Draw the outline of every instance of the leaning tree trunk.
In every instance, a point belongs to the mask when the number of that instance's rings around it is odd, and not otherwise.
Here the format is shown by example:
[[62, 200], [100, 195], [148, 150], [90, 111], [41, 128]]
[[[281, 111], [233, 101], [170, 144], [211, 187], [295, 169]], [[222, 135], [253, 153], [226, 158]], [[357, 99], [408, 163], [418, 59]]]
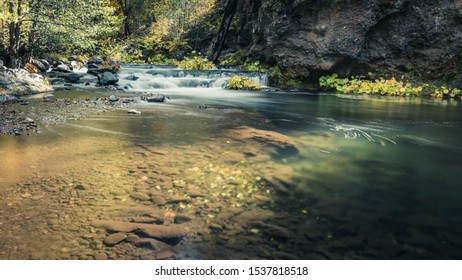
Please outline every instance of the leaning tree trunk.
[[210, 48], [209, 59], [215, 63], [217, 63], [219, 57], [221, 53], [228, 31], [237, 8], [238, 0], [228, 0], [225, 10], [224, 14], [219, 30], [216, 35], [216, 36], [213, 40]]

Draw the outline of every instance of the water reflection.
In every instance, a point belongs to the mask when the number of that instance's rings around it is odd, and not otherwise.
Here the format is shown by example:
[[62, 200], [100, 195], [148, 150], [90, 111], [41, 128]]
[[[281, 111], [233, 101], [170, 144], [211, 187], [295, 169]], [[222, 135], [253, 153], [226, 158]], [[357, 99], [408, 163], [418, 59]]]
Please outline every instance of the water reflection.
[[[166, 105], [138, 104], [141, 115], [129, 116], [123, 111], [115, 111], [97, 117], [46, 128], [41, 135], [18, 138], [2, 136], [0, 152], [3, 161], [0, 171], [2, 188], [16, 182], [15, 191], [4, 193], [3, 201], [2, 232], [9, 232], [0, 241], [5, 251], [2, 258], [38, 258], [89, 259], [102, 257], [113, 258], [296, 258], [372, 259], [461, 258], [462, 245], [458, 237], [462, 231], [462, 207], [460, 183], [462, 117], [458, 103], [427, 101], [419, 99], [355, 99], [324, 95], [234, 93], [213, 90], [204, 92], [196, 90], [170, 90], [173, 102]], [[182, 242], [172, 248], [165, 248], [135, 231], [126, 235], [129, 241], [108, 247], [103, 241], [111, 231], [91, 226], [94, 220], [111, 220], [141, 223], [161, 219], [164, 226], [180, 225], [188, 231]], [[263, 141], [231, 139], [225, 135], [227, 130], [242, 125], [282, 133], [291, 137], [297, 145], [298, 153], [274, 155], [276, 148]], [[199, 104], [207, 104], [207, 109], [198, 109]], [[44, 215], [31, 215], [35, 211]]]

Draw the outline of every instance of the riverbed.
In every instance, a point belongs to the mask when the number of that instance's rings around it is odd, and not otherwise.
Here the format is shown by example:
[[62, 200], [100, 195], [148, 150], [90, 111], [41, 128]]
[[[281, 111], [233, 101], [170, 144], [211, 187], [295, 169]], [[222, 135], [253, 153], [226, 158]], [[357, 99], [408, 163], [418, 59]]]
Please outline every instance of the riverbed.
[[[191, 75], [186, 86], [168, 86], [159, 80], [147, 90], [160, 91], [171, 98], [164, 103], [149, 103], [138, 101], [138, 90], [147, 88], [146, 84], [137, 84], [129, 90], [115, 92], [83, 86], [54, 93], [58, 100], [105, 100], [112, 94], [137, 100], [128, 104], [103, 103], [90, 113], [72, 118], [48, 118], [40, 99], [31, 99], [28, 105], [19, 109], [37, 121], [41, 132], [17, 137], [1, 135], [0, 198], [0, 258], [5, 259], [460, 259], [462, 255], [462, 191], [460, 187], [462, 159], [462, 110], [460, 102], [448, 100], [368, 97], [360, 98], [330, 94], [267, 90], [262, 93], [227, 91], [209, 80], [194, 84], [197, 77]], [[140, 75], [140, 70], [136, 68], [121, 75]], [[127, 114], [131, 108], [142, 114]], [[248, 132], [256, 137], [246, 137], [241, 131]], [[176, 78], [189, 78], [187, 73]]]

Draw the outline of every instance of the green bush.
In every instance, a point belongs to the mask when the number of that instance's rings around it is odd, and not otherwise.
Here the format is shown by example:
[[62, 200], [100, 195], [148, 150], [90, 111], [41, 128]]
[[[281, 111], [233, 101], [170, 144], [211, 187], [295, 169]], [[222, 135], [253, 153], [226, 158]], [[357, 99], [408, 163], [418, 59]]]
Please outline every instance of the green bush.
[[157, 54], [148, 58], [147, 62], [151, 64], [166, 65], [175, 65], [175, 60], [169, 58], [162, 54]]
[[175, 66], [176, 66], [183, 69], [190, 70], [209, 70], [213, 68], [214, 66], [213, 62], [212, 62], [205, 57], [200, 57], [202, 56], [196, 55], [194, 51], [192, 57], [187, 57], [180, 61], [174, 61]]
[[234, 76], [229, 79], [227, 88], [229, 89], [236, 90], [246, 90], [257, 91], [261, 90], [261, 85], [247, 78], [243, 77]]

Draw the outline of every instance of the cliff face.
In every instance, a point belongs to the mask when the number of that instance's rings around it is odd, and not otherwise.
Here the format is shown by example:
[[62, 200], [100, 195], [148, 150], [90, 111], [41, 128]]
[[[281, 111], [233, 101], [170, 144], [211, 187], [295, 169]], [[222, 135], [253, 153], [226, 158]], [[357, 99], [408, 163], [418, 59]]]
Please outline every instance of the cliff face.
[[246, 0], [244, 7], [245, 11], [243, 28], [240, 34], [252, 34], [252, 36], [242, 37], [248, 48], [251, 55], [259, 59], [274, 63], [284, 70], [294, 72], [301, 78], [317, 79], [322, 74], [334, 72], [345, 74], [387, 71], [408, 72], [430, 78], [445, 76], [454, 80], [462, 70], [462, 0], [443, 0], [439, 1], [421, 0], [259, 0]]

